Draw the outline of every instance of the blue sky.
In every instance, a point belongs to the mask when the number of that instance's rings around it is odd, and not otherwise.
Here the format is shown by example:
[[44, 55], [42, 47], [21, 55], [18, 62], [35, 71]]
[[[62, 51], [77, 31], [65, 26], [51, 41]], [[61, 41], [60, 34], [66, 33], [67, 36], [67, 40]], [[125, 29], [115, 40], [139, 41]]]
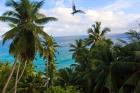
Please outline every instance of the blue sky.
[[[138, 29], [137, 20], [140, 22], [140, 0], [75, 0], [76, 6], [86, 12], [86, 14], [78, 14], [74, 16], [73, 17], [70, 13], [72, 12], [71, 8], [71, 4], [72, 0], [46, 0], [44, 5], [40, 12], [44, 13], [47, 16], [53, 16], [59, 19], [58, 20], [57, 22], [53, 22], [46, 25], [44, 31], [54, 36], [64, 36], [79, 35], [83, 35], [87, 34], [87, 29], [96, 21], [101, 21], [103, 27], [109, 27], [112, 29], [111, 33], [123, 33], [129, 30], [130, 29]], [[6, 23], [4, 23], [0, 22], [0, 35], [4, 34], [9, 28]], [[5, 1], [7, 0], [0, 0], [0, 14], [9, 9], [10, 8], [5, 7]]]

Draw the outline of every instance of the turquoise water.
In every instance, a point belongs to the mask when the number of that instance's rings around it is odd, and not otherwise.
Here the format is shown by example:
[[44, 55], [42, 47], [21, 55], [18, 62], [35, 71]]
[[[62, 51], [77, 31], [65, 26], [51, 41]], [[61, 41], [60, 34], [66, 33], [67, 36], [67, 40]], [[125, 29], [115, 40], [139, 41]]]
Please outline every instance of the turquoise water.
[[[70, 44], [75, 43], [73, 42], [77, 39], [83, 38], [82, 39], [86, 37], [87, 36], [67, 36], [63, 37], [57, 37], [55, 38], [56, 42], [61, 46], [57, 49], [58, 53], [56, 53], [56, 62], [57, 68], [63, 68], [68, 66], [74, 63], [74, 60], [72, 58], [72, 54], [73, 53], [69, 52], [70, 46]], [[13, 63], [14, 59], [9, 53], [8, 50], [9, 52], [9, 48], [8, 48], [10, 43], [11, 42], [9, 42], [2, 46], [2, 40], [0, 43], [0, 61], [4, 62], [8, 62]], [[34, 59], [34, 64], [37, 70], [42, 71], [43, 71], [45, 67], [44, 62], [45, 61], [41, 58], [39, 57], [41, 56], [37, 55], [35, 61]], [[117, 37], [118, 38], [125, 38], [125, 36], [121, 34], [117, 35], [112, 35], [107, 37], [109, 37], [115, 41]]]
[[[63, 68], [68, 66], [74, 63], [74, 60], [72, 58], [72, 54], [73, 53], [69, 52], [70, 46], [70, 44], [74, 43], [75, 39], [84, 38], [83, 36], [69, 36], [65, 37], [56, 37], [55, 39], [58, 44], [59, 45], [61, 46], [57, 49], [58, 53], [56, 53], [56, 62], [57, 68]], [[3, 62], [8, 62], [13, 63], [14, 61], [14, 57], [13, 59], [12, 55], [9, 54], [9, 46], [10, 42], [8, 42], [3, 45], [2, 46], [2, 41], [0, 41], [0, 61]], [[43, 71], [45, 67], [44, 62], [45, 61], [41, 58], [40, 57], [39, 55], [36, 55], [36, 57], [34, 61], [34, 64], [37, 70]]]

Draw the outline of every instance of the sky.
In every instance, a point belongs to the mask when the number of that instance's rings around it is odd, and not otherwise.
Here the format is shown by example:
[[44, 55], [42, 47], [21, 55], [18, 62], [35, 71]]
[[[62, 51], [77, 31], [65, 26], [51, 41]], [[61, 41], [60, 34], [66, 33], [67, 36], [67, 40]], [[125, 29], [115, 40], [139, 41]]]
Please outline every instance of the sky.
[[[96, 21], [98, 21], [102, 22], [102, 28], [107, 27], [111, 28], [111, 34], [122, 33], [129, 31], [131, 29], [137, 29], [139, 28], [138, 23], [140, 23], [140, 0], [75, 0], [75, 2], [77, 9], [81, 9], [86, 12], [85, 14], [81, 14], [71, 15], [72, 9], [71, 10], [72, 4], [72, 0], [45, 0], [45, 1], [44, 5], [40, 11], [42, 13], [49, 17], [52, 16], [57, 18], [59, 20], [55, 22], [51, 22], [45, 25], [44, 31], [47, 33], [48, 33], [53, 36], [65, 36], [82, 35], [86, 35], [87, 33], [87, 29], [91, 27]], [[7, 23], [0, 22], [0, 36], [10, 29], [7, 24]], [[0, 0], [0, 15], [1, 15], [7, 10], [9, 10], [9, 8], [5, 7], [5, 4], [6, 0]], [[41, 0], [37, 0], [39, 1]]]

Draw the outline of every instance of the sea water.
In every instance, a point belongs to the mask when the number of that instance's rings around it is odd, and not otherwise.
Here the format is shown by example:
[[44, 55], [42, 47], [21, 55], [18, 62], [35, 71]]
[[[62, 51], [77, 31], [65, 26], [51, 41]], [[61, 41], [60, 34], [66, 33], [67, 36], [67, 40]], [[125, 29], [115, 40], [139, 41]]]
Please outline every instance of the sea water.
[[[64, 36], [62, 37], [55, 37], [55, 39], [57, 43], [60, 47], [57, 48], [56, 59], [56, 65], [58, 69], [61, 68], [67, 67], [70, 66], [70, 65], [75, 63], [74, 60], [73, 58], [72, 60], [72, 52], [68, 51], [70, 50], [70, 44], [73, 44], [74, 43], [76, 39], [83, 39], [87, 37], [85, 36]], [[3, 45], [2, 46], [2, 41], [0, 41], [0, 62], [6, 62], [13, 63], [14, 61], [14, 60], [13, 56], [9, 54], [9, 48], [10, 42], [8, 42]], [[45, 61], [38, 55], [36, 55], [36, 57], [34, 61], [33, 62], [35, 66], [36, 70], [40, 71], [44, 71], [45, 69]], [[121, 34], [117, 34], [119, 35], [111, 35], [107, 37], [111, 38], [114, 42], [117, 38], [123, 38], [121, 39], [125, 38], [125, 35]]]

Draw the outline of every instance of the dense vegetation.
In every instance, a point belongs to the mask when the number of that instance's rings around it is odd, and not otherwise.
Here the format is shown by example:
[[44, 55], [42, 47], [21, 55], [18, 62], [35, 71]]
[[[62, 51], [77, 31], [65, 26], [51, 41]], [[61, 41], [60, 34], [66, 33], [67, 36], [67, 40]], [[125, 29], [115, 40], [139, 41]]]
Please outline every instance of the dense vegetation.
[[[110, 38], [106, 38], [105, 34], [111, 30], [108, 28], [101, 29], [101, 22], [97, 22], [91, 26], [88, 30], [88, 37], [84, 39], [80, 39], [75, 41], [75, 43], [70, 45], [71, 47], [70, 52], [74, 53], [73, 54], [73, 59], [75, 60], [75, 64], [73, 64], [69, 67], [57, 70], [55, 64], [55, 60], [56, 62], [55, 56], [56, 50], [59, 46], [52, 37], [43, 31], [43, 25], [51, 21], [56, 21], [57, 19], [53, 17], [47, 17], [44, 15], [39, 13], [39, 10], [42, 6], [44, 2], [43, 1], [39, 2], [31, 2], [28, 0], [21, 0], [17, 2], [11, 0], [5, 4], [13, 9], [10, 11], [6, 11], [0, 18], [1, 21], [8, 22], [11, 27], [11, 29], [3, 35], [3, 45], [6, 41], [11, 40], [10, 48], [9, 49], [9, 53], [14, 56], [15, 60], [13, 65], [5, 62], [0, 64], [0, 93], [61, 93], [140, 93], [140, 62], [139, 64], [140, 58], [140, 35], [136, 30], [131, 30], [128, 32], [126, 34], [128, 38], [126, 41], [119, 39], [115, 44]], [[39, 53], [42, 58], [43, 56], [46, 68], [45, 72], [36, 72], [33, 63], [32, 63], [35, 57], [36, 53]]]

